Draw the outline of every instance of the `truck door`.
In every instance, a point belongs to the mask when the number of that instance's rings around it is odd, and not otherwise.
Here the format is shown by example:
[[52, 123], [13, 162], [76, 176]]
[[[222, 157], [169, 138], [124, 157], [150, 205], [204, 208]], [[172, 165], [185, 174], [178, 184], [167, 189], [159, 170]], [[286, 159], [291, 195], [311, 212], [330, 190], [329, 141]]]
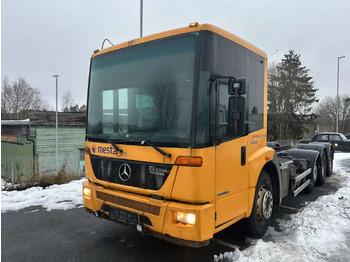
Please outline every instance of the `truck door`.
[[[216, 83], [216, 101], [215, 105], [216, 117], [216, 132], [218, 144], [215, 148], [216, 164], [216, 220], [215, 226], [217, 227], [229, 222], [240, 215], [244, 214], [247, 210], [248, 206], [248, 177], [246, 165], [246, 136], [243, 136], [244, 131], [239, 134], [231, 134], [229, 120], [232, 116], [229, 112], [230, 104], [230, 96], [228, 90], [228, 84], [220, 84]], [[243, 117], [242, 121], [244, 121], [244, 108], [241, 117]]]

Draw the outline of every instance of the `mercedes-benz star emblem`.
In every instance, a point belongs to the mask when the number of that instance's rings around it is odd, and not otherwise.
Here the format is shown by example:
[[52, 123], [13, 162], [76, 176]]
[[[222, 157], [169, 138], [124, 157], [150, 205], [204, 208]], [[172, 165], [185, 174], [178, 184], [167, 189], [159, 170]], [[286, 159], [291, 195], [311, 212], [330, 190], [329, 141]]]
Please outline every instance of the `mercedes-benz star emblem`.
[[124, 182], [129, 180], [131, 176], [131, 169], [129, 165], [125, 163], [121, 165], [119, 169], [119, 177], [123, 182], [124, 180]]

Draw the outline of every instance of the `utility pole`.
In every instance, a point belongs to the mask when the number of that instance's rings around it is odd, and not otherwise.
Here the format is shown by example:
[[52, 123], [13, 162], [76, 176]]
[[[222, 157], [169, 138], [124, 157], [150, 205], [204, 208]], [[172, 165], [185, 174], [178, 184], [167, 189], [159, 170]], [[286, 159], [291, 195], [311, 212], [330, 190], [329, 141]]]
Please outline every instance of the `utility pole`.
[[59, 75], [54, 75], [52, 76], [56, 78], [56, 174], [58, 174], [58, 79]]
[[345, 58], [345, 56], [340, 56], [342, 57], [338, 57], [337, 70], [337, 102], [336, 119], [336, 131], [338, 134], [339, 124], [339, 60], [343, 58]]
[[142, 37], [143, 33], [143, 0], [140, 0], [140, 37]]

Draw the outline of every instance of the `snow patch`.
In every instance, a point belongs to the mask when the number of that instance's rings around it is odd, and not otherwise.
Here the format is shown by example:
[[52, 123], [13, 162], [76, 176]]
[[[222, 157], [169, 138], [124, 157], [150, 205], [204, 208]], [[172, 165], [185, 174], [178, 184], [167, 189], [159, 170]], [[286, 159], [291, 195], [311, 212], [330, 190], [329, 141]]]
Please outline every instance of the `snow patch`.
[[264, 239], [269, 241], [260, 239], [252, 246], [242, 251], [237, 249], [232, 252], [227, 252], [214, 256], [214, 261], [248, 261], [252, 262], [257, 261], [269, 261], [273, 262], [288, 261], [350, 261], [350, 221], [343, 209], [350, 206], [350, 153], [336, 153], [334, 163], [334, 172], [333, 176], [338, 176], [344, 181], [338, 191], [333, 194], [319, 197], [315, 202], [310, 203], [302, 210], [296, 214], [291, 215], [291, 220], [281, 219], [277, 221], [283, 232], [278, 232], [270, 227]]
[[71, 181], [70, 183], [59, 185], [53, 185], [44, 189], [40, 187], [34, 187], [21, 191], [1, 191], [1, 212], [15, 211], [32, 206], [41, 206], [48, 211], [56, 209], [61, 209], [65, 210], [78, 207], [82, 207], [82, 183], [86, 178], [82, 178], [84, 179]]

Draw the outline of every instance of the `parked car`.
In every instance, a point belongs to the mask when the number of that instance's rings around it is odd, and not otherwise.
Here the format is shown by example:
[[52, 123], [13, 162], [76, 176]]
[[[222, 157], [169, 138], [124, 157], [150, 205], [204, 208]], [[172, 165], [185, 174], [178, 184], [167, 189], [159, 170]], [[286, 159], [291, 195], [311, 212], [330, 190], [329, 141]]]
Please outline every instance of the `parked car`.
[[350, 133], [349, 132], [348, 134], [344, 136], [348, 139], [350, 139]]
[[340, 133], [330, 132], [321, 132], [323, 133], [316, 134], [309, 140], [304, 140], [300, 141], [301, 145], [302, 143], [319, 142], [328, 142], [334, 145], [335, 150], [341, 151], [350, 152], [350, 139], [347, 139], [347, 137]]

